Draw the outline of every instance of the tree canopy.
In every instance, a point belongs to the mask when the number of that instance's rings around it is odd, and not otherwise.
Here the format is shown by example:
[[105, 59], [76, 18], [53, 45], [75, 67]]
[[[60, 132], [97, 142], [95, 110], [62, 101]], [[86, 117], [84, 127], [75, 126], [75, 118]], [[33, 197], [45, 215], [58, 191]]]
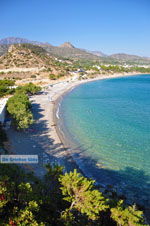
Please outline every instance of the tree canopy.
[[31, 105], [29, 99], [27, 95], [23, 93], [16, 93], [13, 97], [9, 98], [8, 102], [7, 103], [7, 110], [14, 120], [15, 124], [16, 125], [18, 129], [24, 129], [29, 127], [33, 122], [33, 117], [30, 109]]

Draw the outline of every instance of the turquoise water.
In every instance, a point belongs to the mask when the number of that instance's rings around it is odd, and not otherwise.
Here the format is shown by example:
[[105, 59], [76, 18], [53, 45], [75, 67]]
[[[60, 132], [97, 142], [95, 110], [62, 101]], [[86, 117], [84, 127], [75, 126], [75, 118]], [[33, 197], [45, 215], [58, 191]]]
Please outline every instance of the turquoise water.
[[[138, 76], [101, 80], [83, 84], [74, 89], [64, 97], [61, 106], [62, 129], [70, 140], [78, 147], [79, 153], [74, 156], [76, 160], [83, 170], [98, 182], [104, 184], [114, 184], [114, 186], [120, 193], [129, 196], [130, 200], [133, 199], [142, 203], [148, 203], [150, 199], [150, 191], [149, 187], [150, 183], [150, 75], [138, 75]], [[142, 191], [143, 196], [140, 195]]]

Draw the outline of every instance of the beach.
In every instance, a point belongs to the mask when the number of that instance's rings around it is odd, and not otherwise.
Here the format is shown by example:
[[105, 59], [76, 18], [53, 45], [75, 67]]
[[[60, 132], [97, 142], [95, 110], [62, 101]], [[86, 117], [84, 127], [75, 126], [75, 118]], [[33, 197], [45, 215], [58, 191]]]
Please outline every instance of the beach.
[[[46, 172], [45, 168], [45, 164], [49, 163], [53, 164], [56, 163], [65, 166], [66, 171], [69, 171], [79, 167], [73, 159], [72, 154], [74, 150], [67, 146], [67, 143], [58, 126], [57, 127], [58, 113], [58, 107], [59, 103], [65, 94], [75, 87], [86, 82], [88, 82], [102, 79], [113, 78], [124, 76], [129, 76], [129, 73], [123, 75], [119, 74], [107, 75], [100, 75], [93, 79], [80, 80], [74, 80], [68, 79], [62, 80], [53, 84], [48, 84], [43, 88], [43, 92], [34, 96], [30, 97], [32, 104], [32, 109], [35, 121], [31, 128], [23, 132], [18, 132], [11, 128], [6, 131], [10, 142], [9, 152], [14, 154], [37, 154], [39, 158], [39, 164], [30, 164], [29, 166], [25, 165], [25, 167], [34, 172], [36, 176], [42, 177]], [[133, 73], [132, 75], [137, 75], [137, 73]]]

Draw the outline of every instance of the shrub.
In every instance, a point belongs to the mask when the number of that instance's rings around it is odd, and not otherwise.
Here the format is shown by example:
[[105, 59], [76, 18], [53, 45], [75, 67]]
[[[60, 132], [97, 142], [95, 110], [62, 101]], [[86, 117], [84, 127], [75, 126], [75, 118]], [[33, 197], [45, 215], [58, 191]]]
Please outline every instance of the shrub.
[[99, 212], [104, 211], [108, 208], [107, 201], [103, 196], [102, 193], [95, 189], [94, 188], [93, 183], [94, 185], [94, 181], [88, 179], [82, 176], [75, 170], [73, 171], [75, 172], [66, 173], [66, 174], [61, 176], [60, 179], [62, 193], [65, 197], [63, 198], [67, 201], [71, 203], [70, 209], [71, 211], [74, 207], [76, 209], [83, 214], [87, 215], [89, 219], [96, 220], [99, 216]]
[[58, 77], [54, 74], [50, 74], [49, 77], [51, 80], [56, 80], [57, 78]]
[[36, 78], [38, 76], [34, 75], [31, 75], [31, 78]]
[[2, 80], [0, 80], [0, 97], [2, 97], [8, 94], [12, 94], [14, 91], [14, 89], [11, 89], [10, 86], [13, 86], [15, 83], [15, 81], [6, 79]]
[[30, 106], [31, 106], [28, 96], [24, 93], [16, 93], [13, 97], [9, 98], [8, 102], [7, 103], [7, 110], [14, 120], [15, 123], [17, 127], [17, 129], [24, 129], [29, 127], [33, 122], [33, 118], [32, 114], [30, 110]]
[[33, 84], [34, 83], [29, 83], [23, 86], [20, 86], [16, 88], [16, 92], [20, 92], [31, 95], [35, 94], [40, 91], [41, 91], [41, 87]]

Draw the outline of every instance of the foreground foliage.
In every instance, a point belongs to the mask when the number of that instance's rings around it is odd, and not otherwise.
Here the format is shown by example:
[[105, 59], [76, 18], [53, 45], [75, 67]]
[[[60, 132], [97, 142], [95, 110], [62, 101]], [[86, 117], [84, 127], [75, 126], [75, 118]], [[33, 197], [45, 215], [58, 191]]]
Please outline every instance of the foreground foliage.
[[136, 206], [130, 206], [126, 208], [124, 207], [123, 202], [124, 201], [120, 200], [117, 205], [116, 207], [111, 209], [111, 215], [112, 217], [118, 224], [119, 225], [125, 226], [130, 225], [141, 225], [145, 222], [144, 221], [141, 216], [142, 216], [143, 212], [138, 210], [137, 211]]
[[69, 209], [70, 211], [74, 208], [81, 212], [82, 214], [86, 214], [87, 215], [89, 219], [95, 220], [100, 217], [99, 216], [100, 211], [104, 211], [108, 208], [107, 201], [99, 191], [94, 189], [93, 188], [94, 181], [88, 179], [82, 176], [75, 170], [73, 171], [75, 172], [66, 173], [65, 175], [61, 175], [60, 179], [58, 180], [61, 182], [62, 188], [61, 186], [62, 194], [66, 197], [63, 199], [71, 203], [71, 205]]
[[69, 226], [78, 225], [96, 225], [113, 226], [117, 225], [124, 226], [144, 225], [143, 214], [141, 211], [136, 210], [136, 206], [126, 206], [121, 200], [117, 205], [113, 199], [113, 202], [105, 198], [101, 192], [95, 188], [94, 181], [88, 179], [84, 177], [75, 170], [69, 173], [63, 173], [63, 167], [55, 165], [54, 167], [47, 165], [47, 173], [43, 179], [41, 180], [35, 177], [31, 174], [26, 173], [18, 167], [14, 165], [4, 165], [0, 164], [0, 225], [11, 225], [15, 226], [20, 225], [26, 226], [29, 225], [34, 226], [39, 225], [43, 226], [52, 225], [64, 225]]

